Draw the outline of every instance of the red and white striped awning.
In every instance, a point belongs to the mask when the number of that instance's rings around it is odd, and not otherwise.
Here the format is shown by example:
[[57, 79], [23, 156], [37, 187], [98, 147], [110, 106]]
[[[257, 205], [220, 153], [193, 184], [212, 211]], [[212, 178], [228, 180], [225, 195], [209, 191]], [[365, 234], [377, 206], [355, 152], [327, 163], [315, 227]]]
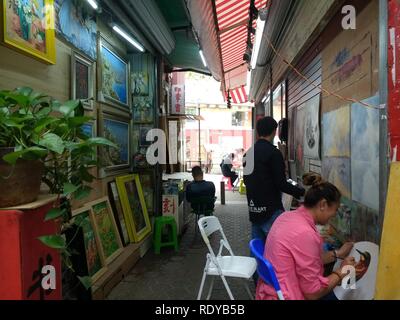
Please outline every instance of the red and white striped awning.
[[[249, 16], [250, 0], [214, 0], [215, 4], [218, 25], [217, 27], [222, 57], [222, 65], [225, 78], [224, 80], [226, 90], [230, 90], [230, 94], [234, 103], [246, 103], [248, 99], [245, 88], [247, 79], [247, 66], [243, 58], [246, 51], [246, 44], [248, 32], [247, 28]], [[256, 9], [260, 9], [266, 6], [268, 0], [255, 0]], [[253, 23], [253, 28], [256, 28], [256, 19]], [[254, 34], [251, 37], [252, 44], [254, 41]]]
[[[248, 102], [248, 95], [247, 95], [245, 86], [241, 86], [241, 87], [235, 89], [229, 90], [229, 94], [231, 98], [231, 102], [234, 104], [242, 104]], [[226, 98], [228, 97], [228, 93], [226, 93]]]

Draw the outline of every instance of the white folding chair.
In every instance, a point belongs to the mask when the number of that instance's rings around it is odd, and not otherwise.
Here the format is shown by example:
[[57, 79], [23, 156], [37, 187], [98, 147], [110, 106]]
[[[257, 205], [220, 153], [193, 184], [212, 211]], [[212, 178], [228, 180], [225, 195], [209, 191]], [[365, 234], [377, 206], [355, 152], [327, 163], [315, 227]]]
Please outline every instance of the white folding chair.
[[[250, 299], [254, 299], [247, 282], [251, 279], [257, 268], [257, 263], [255, 259], [251, 257], [235, 256], [229, 244], [218, 219], [214, 216], [200, 218], [198, 224], [202, 237], [208, 248], [209, 252], [207, 258], [197, 299], [201, 300], [202, 293], [207, 275], [214, 276], [220, 276], [231, 300], [235, 300], [225, 277], [231, 277], [245, 279], [244, 284]], [[215, 255], [209, 240], [209, 236], [217, 231], [220, 231], [222, 238], [217, 256]], [[213, 288], [215, 277], [213, 277], [207, 297], [208, 301], [210, 299]], [[223, 248], [227, 249], [230, 255], [222, 256]]]

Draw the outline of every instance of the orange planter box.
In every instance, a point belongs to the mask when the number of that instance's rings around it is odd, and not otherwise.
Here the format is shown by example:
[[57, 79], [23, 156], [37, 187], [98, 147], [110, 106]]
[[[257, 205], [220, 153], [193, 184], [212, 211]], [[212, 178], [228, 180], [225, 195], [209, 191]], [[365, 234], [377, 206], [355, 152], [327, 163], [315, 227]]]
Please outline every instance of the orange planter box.
[[[0, 209], [0, 300], [62, 300], [61, 260], [59, 252], [42, 244], [38, 237], [57, 233], [60, 228], [59, 223], [54, 221], [44, 222], [45, 217], [47, 213], [53, 206], [58, 197], [52, 195], [40, 196], [36, 202], [14, 208]], [[49, 288], [50, 280], [51, 275], [55, 275], [55, 289]]]

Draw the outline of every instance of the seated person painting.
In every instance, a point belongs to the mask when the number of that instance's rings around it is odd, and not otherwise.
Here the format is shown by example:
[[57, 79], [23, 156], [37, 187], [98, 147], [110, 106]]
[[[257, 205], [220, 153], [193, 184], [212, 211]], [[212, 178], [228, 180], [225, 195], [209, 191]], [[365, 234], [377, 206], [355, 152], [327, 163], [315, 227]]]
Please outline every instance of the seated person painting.
[[208, 210], [213, 210], [215, 201], [215, 186], [213, 182], [205, 181], [204, 179], [204, 175], [202, 170], [200, 166], [196, 166], [192, 168], [192, 174], [194, 181], [189, 184], [186, 189], [186, 200], [192, 204], [192, 209], [196, 210], [197, 209], [194, 205], [199, 199], [204, 201], [207, 205], [205, 209]]
[[[355, 257], [348, 257], [353, 246], [351, 242], [346, 243], [338, 250], [323, 252], [323, 240], [315, 225], [326, 225], [332, 217], [334, 217], [340, 204], [341, 193], [332, 183], [322, 181], [321, 177], [317, 175], [312, 175], [307, 179], [303, 180], [310, 186], [305, 196], [304, 205], [293, 211], [287, 212], [278, 217], [271, 229], [266, 242], [264, 256], [273, 265], [285, 299], [290, 300], [336, 300], [332, 290], [341, 283], [346, 274], [341, 272], [344, 266], [355, 266]], [[277, 296], [275, 290], [260, 279], [257, 286], [256, 299], [261, 300], [276, 300]], [[323, 276], [323, 266], [333, 262], [338, 259], [343, 259], [342, 266], [326, 277]]]
[[228, 177], [231, 178], [231, 184], [234, 185], [238, 177], [238, 174], [234, 171], [232, 171], [233, 165], [233, 161], [235, 156], [234, 153], [232, 153], [224, 157], [220, 165], [221, 166], [221, 170], [224, 177]]

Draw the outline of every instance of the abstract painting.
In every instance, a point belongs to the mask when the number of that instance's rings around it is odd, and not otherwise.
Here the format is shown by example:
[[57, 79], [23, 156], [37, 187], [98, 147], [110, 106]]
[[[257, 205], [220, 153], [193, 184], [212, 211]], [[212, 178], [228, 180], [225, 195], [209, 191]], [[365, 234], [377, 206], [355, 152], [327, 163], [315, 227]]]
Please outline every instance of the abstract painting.
[[350, 158], [342, 157], [343, 158], [335, 157], [325, 157], [322, 161], [322, 175], [324, 179], [330, 182], [336, 186], [340, 191], [345, 198], [351, 198], [351, 184], [350, 165], [351, 161]]
[[97, 29], [96, 18], [92, 10], [84, 1], [70, 0], [55, 0], [56, 29], [57, 33], [70, 43], [76, 48], [84, 53], [93, 60], [97, 60]]
[[102, 89], [102, 93], [105, 99], [110, 102], [116, 102], [126, 107], [128, 106], [128, 64], [123, 60], [119, 57], [112, 51], [104, 45], [102, 40], [101, 47], [101, 57]]
[[[352, 175], [352, 199], [374, 210], [379, 210], [379, 122], [379, 110], [374, 108], [368, 107], [356, 103], [352, 105], [351, 114], [352, 123], [351, 128], [351, 135], [352, 155], [351, 159]], [[363, 101], [371, 105], [379, 105], [379, 97], [377, 96]]]
[[323, 157], [350, 157], [350, 106], [346, 106], [324, 114], [322, 118], [322, 135]]
[[119, 121], [107, 116], [104, 116], [103, 127], [103, 137], [106, 138], [116, 144], [119, 148], [105, 147], [103, 149], [103, 158], [104, 166], [109, 169], [114, 168], [128, 167], [130, 162], [130, 126], [128, 122]]
[[320, 159], [320, 127], [319, 123], [320, 105], [320, 93], [304, 104], [304, 113], [305, 111], [304, 120], [304, 156], [310, 159]]
[[92, 281], [95, 281], [101, 273], [103, 266], [102, 258], [100, 252], [100, 244], [97, 236], [93, 227], [93, 222], [90, 207], [86, 207], [72, 212], [73, 220], [74, 224], [82, 229], [85, 252], [86, 261], [88, 270], [88, 275], [91, 277]]
[[138, 174], [133, 174], [116, 178], [117, 187], [126, 221], [129, 221], [129, 227], [128, 231], [132, 242], [139, 242], [147, 236], [151, 231], [151, 226], [145, 201]]
[[53, 26], [54, 20], [54, 7], [53, 0], [3, 0], [3, 36], [5, 44], [26, 54], [49, 64], [56, 64], [56, 59], [55, 34]]
[[117, 228], [109, 201], [107, 197], [106, 197], [88, 204], [92, 209], [94, 220], [95, 228], [98, 234], [105, 260], [107, 264], [110, 262], [121, 252], [122, 244], [121, 240], [119, 236]]

